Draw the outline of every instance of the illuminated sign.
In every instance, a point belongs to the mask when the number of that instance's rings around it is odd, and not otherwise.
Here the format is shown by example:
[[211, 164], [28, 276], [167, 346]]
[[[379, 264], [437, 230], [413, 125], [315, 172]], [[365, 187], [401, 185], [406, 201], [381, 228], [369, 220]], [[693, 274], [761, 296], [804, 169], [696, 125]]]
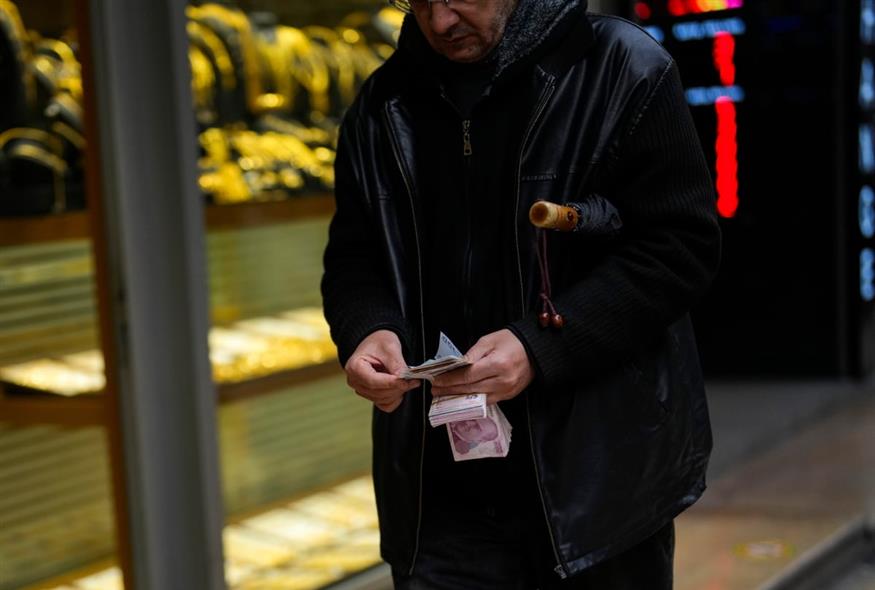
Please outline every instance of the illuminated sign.
[[875, 298], [875, 251], [870, 248], [864, 248], [860, 254], [860, 294], [862, 299], [867, 302], [872, 302]]
[[735, 36], [743, 35], [746, 31], [746, 26], [743, 20], [739, 18], [728, 18], [724, 19], [717, 19], [705, 21], [689, 21], [675, 24], [672, 28], [672, 33], [677, 41], [690, 41], [716, 37], [722, 34], [727, 34]]
[[716, 282], [694, 314], [704, 367], [711, 373], [756, 373], [832, 375], [875, 369], [875, 86], [875, 0], [808, 0], [799, 3], [782, 0], [630, 0], [627, 12], [676, 58], [686, 97], [714, 182], [723, 240], [723, 258]]
[[[716, 121], [716, 135], [714, 143], [714, 160], [715, 187], [718, 195], [717, 210], [722, 217], [731, 218], [736, 215], [739, 205], [739, 181], [737, 104], [745, 99], [745, 90], [736, 83], [736, 37], [746, 34], [747, 26], [742, 17], [715, 17], [704, 20], [686, 20], [674, 23], [671, 27], [673, 40], [683, 43], [706, 41], [712, 44], [712, 62], [719, 84], [708, 86], [688, 86], [684, 93], [690, 107], [709, 107], [714, 109]], [[741, 8], [743, 3], [739, 0], [667, 1], [667, 13], [673, 17], [691, 14], [697, 14]], [[635, 11], [640, 19], [646, 21], [654, 15], [649, 3], [639, 2], [635, 6]], [[665, 40], [662, 28], [650, 24], [646, 29], [654, 38], [661, 42]]]
[[870, 174], [875, 173], [875, 135], [873, 135], [873, 130], [872, 125], [866, 124], [859, 125], [858, 142], [859, 169], [862, 174]]
[[863, 186], [860, 192], [858, 212], [860, 233], [864, 238], [869, 239], [875, 237], [875, 192], [870, 186]]
[[851, 242], [859, 244], [859, 294], [862, 301], [867, 304], [875, 301], [875, 252], [872, 242], [875, 237], [875, 193], [870, 185], [875, 175], [875, 133], [872, 122], [875, 118], [875, 67], [872, 54], [875, 53], [875, 0], [861, 0], [860, 7], [859, 26], [861, 50], [857, 91], [857, 101], [859, 109], [858, 146], [858, 171], [862, 178], [858, 199], [857, 216], [859, 235]]
[[875, 0], [862, 0], [861, 5], [860, 28], [860, 36], [861, 42], [865, 45], [875, 45]]
[[669, 0], [667, 4], [668, 12], [675, 17], [688, 15], [722, 11], [740, 8], [744, 5], [742, 0]]
[[875, 69], [871, 60], [867, 58], [862, 60], [859, 89], [859, 104], [862, 109], [868, 109], [872, 107], [875, 102]]

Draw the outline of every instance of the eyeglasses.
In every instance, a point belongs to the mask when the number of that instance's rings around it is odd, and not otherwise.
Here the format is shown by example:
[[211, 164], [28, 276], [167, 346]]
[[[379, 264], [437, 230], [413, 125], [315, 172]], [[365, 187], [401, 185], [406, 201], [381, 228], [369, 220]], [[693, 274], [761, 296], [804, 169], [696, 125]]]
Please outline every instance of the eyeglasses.
[[407, 14], [412, 13], [414, 9], [420, 8], [426, 5], [430, 5], [436, 2], [442, 2], [446, 7], [454, 9], [464, 9], [477, 3], [477, 0], [387, 0], [389, 5]]

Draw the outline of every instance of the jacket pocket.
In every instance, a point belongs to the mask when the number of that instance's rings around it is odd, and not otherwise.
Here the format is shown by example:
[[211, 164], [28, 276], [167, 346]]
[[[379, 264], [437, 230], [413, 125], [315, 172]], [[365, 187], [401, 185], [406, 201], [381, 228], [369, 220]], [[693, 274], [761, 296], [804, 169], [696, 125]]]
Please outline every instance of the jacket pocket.
[[637, 420], [640, 428], [647, 432], [658, 430], [670, 416], [673, 410], [673, 399], [671, 394], [670, 375], [667, 350], [660, 341], [660, 344], [643, 352], [626, 363], [623, 368], [634, 410], [633, 414]]

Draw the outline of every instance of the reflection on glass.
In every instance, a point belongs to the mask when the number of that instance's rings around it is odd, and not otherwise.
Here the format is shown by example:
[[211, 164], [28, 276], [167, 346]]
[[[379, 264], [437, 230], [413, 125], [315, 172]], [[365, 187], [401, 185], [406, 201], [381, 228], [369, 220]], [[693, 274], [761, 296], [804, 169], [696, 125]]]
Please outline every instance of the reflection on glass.
[[[115, 554], [109, 461], [99, 401], [93, 394], [104, 388], [103, 359], [98, 347], [94, 276], [85, 208], [83, 160], [86, 147], [83, 118], [83, 93], [77, 36], [72, 24], [73, 0], [29, 0], [25, 2], [0, 1], [0, 479], [3, 483], [0, 511], [0, 590], [40, 587], [71, 576], [88, 575], [106, 567]], [[71, 406], [72, 397], [97, 399], [97, 405]]]
[[213, 372], [223, 404], [219, 411], [224, 500], [229, 522], [224, 534], [227, 582], [234, 589], [314, 589], [328, 585], [379, 563], [379, 536], [370, 475], [370, 406], [352, 395], [345, 384], [322, 312], [319, 285], [329, 217], [333, 209], [334, 161], [339, 123], [361, 84], [392, 52], [401, 22], [401, 13], [372, 4], [360, 11], [354, 1], [335, 1], [319, 7], [295, 7], [289, 2], [229, 3], [202, 2], [188, 8], [189, 59], [200, 147], [199, 183], [207, 204], [207, 245], [213, 325], [209, 337]]

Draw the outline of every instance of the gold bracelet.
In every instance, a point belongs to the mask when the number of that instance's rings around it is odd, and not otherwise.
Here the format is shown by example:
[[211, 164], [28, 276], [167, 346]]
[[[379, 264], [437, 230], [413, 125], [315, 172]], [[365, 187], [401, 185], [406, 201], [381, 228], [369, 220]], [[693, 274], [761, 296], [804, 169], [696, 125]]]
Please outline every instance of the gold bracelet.
[[187, 12], [193, 20], [202, 21], [214, 19], [224, 24], [234, 30], [238, 37], [243, 61], [243, 79], [247, 106], [254, 112], [257, 107], [258, 97], [262, 94], [261, 85], [260, 68], [251, 26], [248, 17], [241, 11], [216, 4], [205, 4], [198, 7], [188, 7]]
[[65, 161], [61, 158], [44, 149], [30, 143], [22, 143], [16, 145], [8, 150], [9, 155], [18, 155], [45, 165], [57, 174], [62, 174], [66, 172], [68, 167]]
[[79, 70], [80, 65], [72, 48], [65, 42], [57, 39], [45, 38], [41, 38], [35, 46], [36, 52], [44, 51], [48, 51], [55, 54], [64, 65], [72, 69]]
[[230, 91], [235, 89], [237, 85], [237, 81], [233, 63], [231, 56], [220, 37], [211, 29], [197, 22], [189, 21], [187, 24], [187, 31], [190, 39], [194, 42], [199, 42], [208, 52], [212, 57], [219, 71], [222, 87], [225, 90]]
[[42, 55], [37, 55], [31, 62], [31, 66], [36, 72], [39, 78], [45, 81], [49, 88], [49, 93], [53, 95], [57, 90], [57, 81], [58, 71], [57, 62], [48, 56]]
[[55, 121], [51, 127], [52, 131], [57, 135], [65, 139], [77, 149], [81, 151], [85, 149], [86, 143], [84, 136], [72, 127], [60, 121]]
[[0, 150], [10, 141], [22, 139], [41, 143], [46, 145], [56, 154], [60, 154], [62, 149], [59, 139], [48, 132], [40, 129], [30, 128], [11, 128], [0, 133]]
[[63, 40], [45, 38], [41, 38], [35, 43], [36, 57], [33, 64], [39, 69], [42, 65], [43, 72], [50, 63], [53, 68], [52, 74], [56, 93], [63, 92], [72, 96], [77, 103], [81, 102], [83, 94], [81, 72], [81, 66], [71, 46]]
[[276, 28], [277, 41], [289, 55], [292, 66], [292, 73], [303, 87], [308, 90], [311, 109], [324, 115], [330, 111], [330, 99], [328, 94], [330, 86], [330, 75], [328, 66], [323, 55], [318, 53], [313, 44], [301, 30], [286, 26]]
[[66, 210], [66, 188], [63, 177], [68, 168], [66, 162], [61, 158], [35, 145], [28, 143], [21, 143], [14, 146], [7, 151], [10, 156], [16, 156], [25, 158], [47, 166], [51, 169], [53, 178], [53, 189], [54, 197], [53, 212], [57, 213]]
[[289, 58], [285, 53], [282, 46], [277, 43], [273, 43], [265, 38], [260, 38], [257, 47], [267, 66], [265, 74], [269, 78], [271, 87], [276, 92], [262, 94], [259, 98], [259, 113], [281, 110], [287, 110], [293, 108], [296, 93]]
[[211, 120], [215, 118], [215, 88], [216, 80], [215, 73], [208, 57], [204, 54], [202, 50], [195, 45], [190, 45], [188, 53], [189, 60], [192, 72], [192, 88], [196, 109], [200, 112], [207, 112], [212, 113]]

